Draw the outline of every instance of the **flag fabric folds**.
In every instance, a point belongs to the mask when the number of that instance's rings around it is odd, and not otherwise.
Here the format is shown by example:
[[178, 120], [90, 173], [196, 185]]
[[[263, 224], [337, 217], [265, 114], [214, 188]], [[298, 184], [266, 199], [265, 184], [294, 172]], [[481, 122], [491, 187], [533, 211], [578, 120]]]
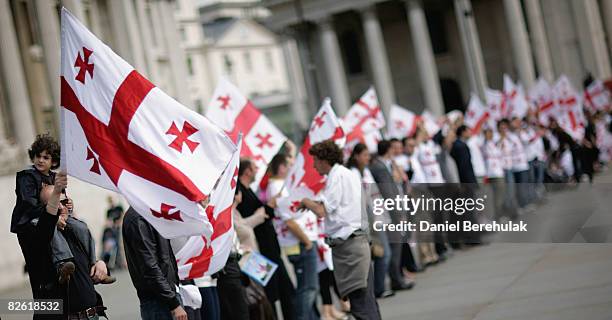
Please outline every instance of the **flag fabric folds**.
[[134, 209], [138, 212], [166, 238], [199, 234], [212, 235], [212, 228], [199, 201], [205, 200], [228, 163], [236, 147], [223, 131], [204, 117], [182, 105], [154, 85], [97, 38], [66, 9], [62, 9], [61, 58], [61, 106], [60, 110], [62, 154], [61, 159], [62, 167], [70, 175], [79, 179], [122, 194]]

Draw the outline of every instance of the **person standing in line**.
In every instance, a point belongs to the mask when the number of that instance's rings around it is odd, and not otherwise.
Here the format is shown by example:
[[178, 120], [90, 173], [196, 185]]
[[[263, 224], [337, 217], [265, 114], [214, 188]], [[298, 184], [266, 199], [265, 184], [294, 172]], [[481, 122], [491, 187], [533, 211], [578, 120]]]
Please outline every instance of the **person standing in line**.
[[320, 201], [307, 198], [302, 199], [299, 208], [311, 210], [319, 217], [325, 217], [326, 232], [329, 236], [326, 240], [332, 249], [332, 256], [334, 267], [334, 274], [341, 297], [348, 297], [351, 304], [351, 314], [357, 319], [377, 320], [381, 318], [378, 305], [373, 292], [373, 270], [371, 262], [371, 253], [367, 231], [367, 219], [362, 212], [363, 208], [360, 177], [342, 165], [343, 159], [343, 152], [331, 139], [313, 145], [309, 150], [309, 154], [313, 156], [314, 166], [318, 173], [327, 176], [326, 185], [319, 196]]
[[142, 320], [188, 320], [186, 311], [182, 307], [180, 296], [177, 292], [179, 281], [177, 263], [169, 240], [162, 237], [157, 230], [138, 213], [131, 206], [124, 215], [122, 230], [128, 270], [140, 302], [140, 312]]
[[280, 248], [275, 230], [272, 221], [274, 214], [274, 209], [269, 206], [264, 204], [257, 196], [250, 186], [254, 181], [258, 169], [255, 163], [249, 158], [243, 158], [240, 162], [238, 177], [238, 189], [242, 196], [242, 200], [237, 209], [243, 218], [248, 218], [263, 208], [268, 217], [265, 221], [254, 228], [256, 238], [260, 253], [278, 265], [278, 267], [265, 288], [266, 295], [270, 303], [274, 304], [277, 300], [281, 300], [283, 319], [294, 319], [294, 307], [293, 298], [295, 295], [295, 289], [290, 279], [281, 256]]
[[289, 196], [289, 192], [284, 187], [284, 182], [289, 170], [289, 161], [285, 154], [279, 153], [272, 158], [269, 169], [271, 176], [268, 187], [268, 194], [274, 199], [268, 203], [275, 209], [276, 215], [289, 231], [281, 244], [290, 262], [292, 263], [297, 281], [296, 294], [294, 302], [297, 320], [318, 319], [316, 308], [316, 297], [319, 286], [317, 267], [318, 251], [316, 242], [318, 238], [317, 218], [311, 211], [287, 212], [276, 207], [276, 198]]

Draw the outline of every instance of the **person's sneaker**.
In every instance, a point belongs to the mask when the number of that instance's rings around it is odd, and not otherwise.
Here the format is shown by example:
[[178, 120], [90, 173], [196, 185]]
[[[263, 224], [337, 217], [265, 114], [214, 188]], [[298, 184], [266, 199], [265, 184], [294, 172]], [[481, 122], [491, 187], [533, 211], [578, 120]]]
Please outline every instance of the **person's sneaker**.
[[75, 270], [75, 266], [73, 262], [69, 261], [61, 264], [58, 271], [59, 277], [59, 281], [58, 279], [59, 284], [63, 284], [67, 283], [70, 279]]
[[116, 282], [116, 278], [114, 276], [106, 275], [104, 278], [94, 284], [111, 284], [115, 282]]

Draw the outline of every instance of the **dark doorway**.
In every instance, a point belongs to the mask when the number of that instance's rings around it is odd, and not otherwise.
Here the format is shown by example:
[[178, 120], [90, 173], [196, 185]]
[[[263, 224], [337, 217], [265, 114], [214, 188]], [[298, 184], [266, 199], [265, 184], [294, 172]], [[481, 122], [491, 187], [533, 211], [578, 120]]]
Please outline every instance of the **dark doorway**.
[[465, 111], [466, 106], [462, 95], [460, 86], [459, 86], [458, 82], [453, 79], [447, 78], [441, 78], [440, 83], [445, 111], [447, 113], [452, 110], [456, 109], [461, 111]]

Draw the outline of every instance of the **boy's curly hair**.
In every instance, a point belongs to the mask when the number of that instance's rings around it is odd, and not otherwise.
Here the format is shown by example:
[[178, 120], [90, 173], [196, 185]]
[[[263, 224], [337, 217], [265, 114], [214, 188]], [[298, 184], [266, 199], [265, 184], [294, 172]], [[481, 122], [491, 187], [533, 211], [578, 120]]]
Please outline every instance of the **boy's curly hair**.
[[51, 169], [55, 169], [59, 168], [60, 162], [60, 145], [52, 136], [47, 133], [38, 135], [28, 151], [29, 158], [33, 162], [35, 156], [41, 154], [44, 150], [50, 155], [52, 160], [52, 164]]
[[333, 166], [336, 164], [343, 164], [343, 155], [342, 150], [338, 147], [334, 141], [330, 140], [326, 140], [315, 144], [309, 149], [309, 154], [329, 163], [329, 165]]

